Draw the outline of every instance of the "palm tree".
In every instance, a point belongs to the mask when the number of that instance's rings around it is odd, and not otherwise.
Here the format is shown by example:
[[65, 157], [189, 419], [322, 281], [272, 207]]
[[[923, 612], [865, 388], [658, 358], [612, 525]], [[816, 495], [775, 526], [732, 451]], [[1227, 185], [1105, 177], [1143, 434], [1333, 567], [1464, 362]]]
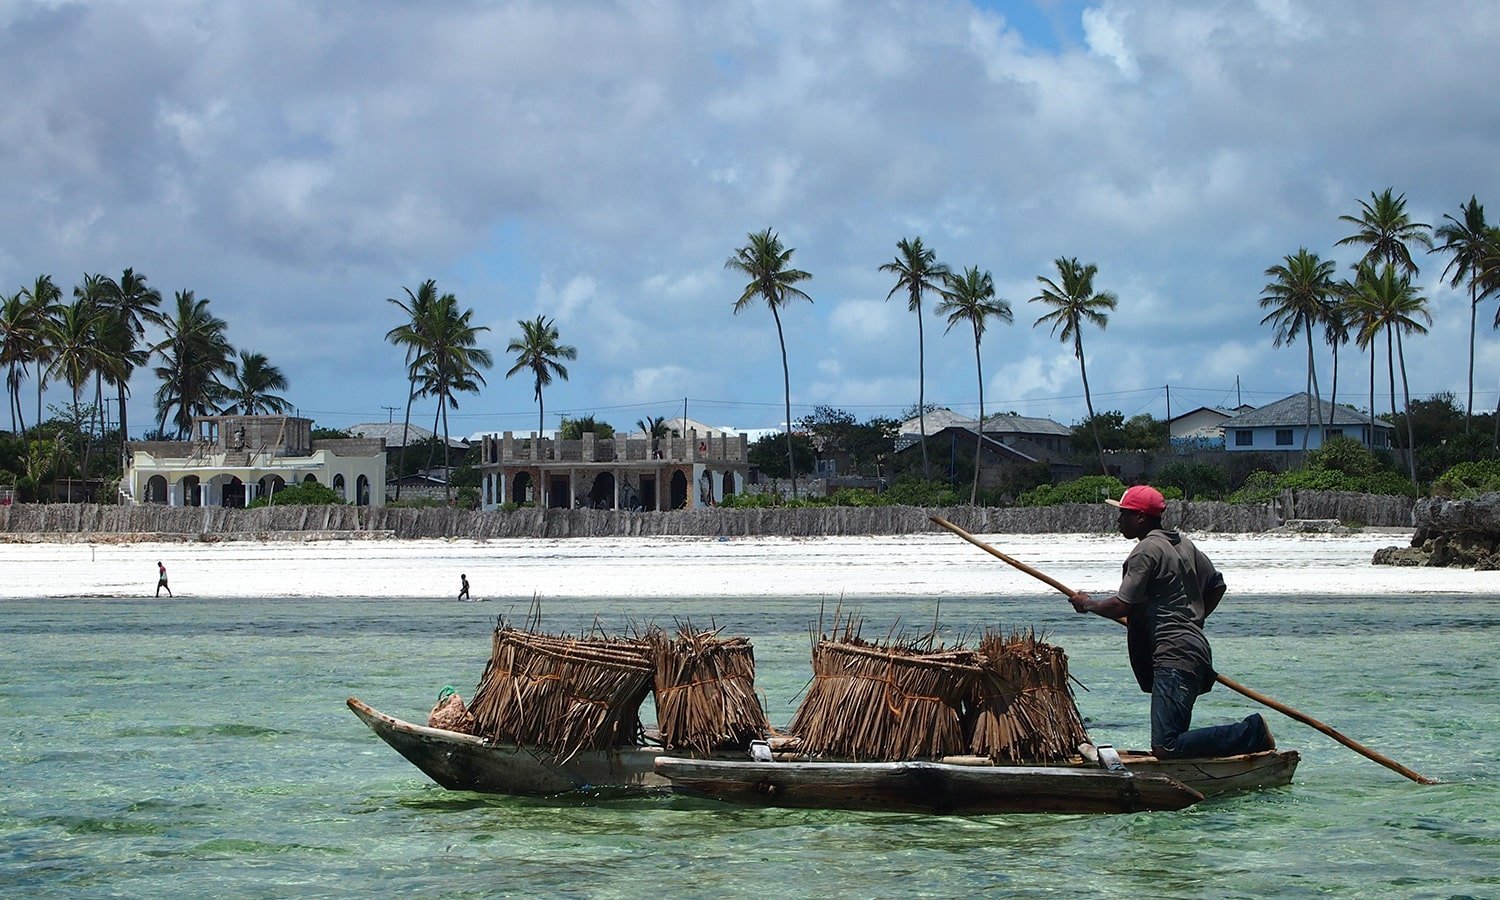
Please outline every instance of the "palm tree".
[[24, 413], [20, 397], [20, 384], [24, 377], [25, 368], [31, 358], [30, 347], [36, 336], [31, 333], [26, 302], [19, 291], [14, 294], [0, 298], [0, 344], [0, 363], [7, 367], [6, 386], [10, 405], [12, 433], [19, 436], [25, 432]]
[[241, 415], [276, 414], [284, 413], [291, 408], [290, 403], [271, 391], [285, 391], [288, 387], [288, 381], [280, 369], [270, 364], [265, 354], [252, 353], [242, 349], [238, 354], [238, 364], [232, 374], [233, 383], [226, 388], [225, 399], [230, 402], [221, 409], [221, 414], [237, 413]]
[[1318, 420], [1321, 432], [1323, 426], [1321, 400], [1318, 390], [1314, 352], [1313, 329], [1327, 322], [1329, 301], [1334, 292], [1332, 277], [1335, 265], [1332, 261], [1325, 261], [1303, 247], [1294, 255], [1287, 255], [1282, 262], [1266, 269], [1264, 275], [1274, 279], [1263, 288], [1264, 293], [1259, 300], [1260, 308], [1272, 310], [1260, 321], [1262, 325], [1271, 324], [1274, 328], [1274, 346], [1291, 345], [1301, 333], [1307, 346], [1306, 411], [1302, 451], [1307, 452], [1314, 400], [1318, 405]]
[[1431, 250], [1432, 243], [1428, 234], [1429, 224], [1411, 222], [1405, 208], [1404, 194], [1393, 197], [1393, 189], [1388, 188], [1380, 194], [1371, 193], [1371, 202], [1359, 201], [1362, 213], [1358, 216], [1341, 215], [1338, 220], [1358, 226], [1355, 233], [1337, 241], [1336, 245], [1364, 245], [1367, 251], [1359, 262], [1385, 263], [1395, 266], [1404, 274], [1415, 277], [1419, 270], [1413, 261], [1408, 244], [1416, 244]]
[[[1417, 485], [1413, 443], [1414, 431], [1411, 419], [1409, 388], [1401, 336], [1407, 333], [1425, 334], [1432, 320], [1425, 306], [1426, 301], [1412, 285], [1408, 276], [1398, 273], [1396, 265], [1386, 264], [1377, 272], [1372, 264], [1364, 263], [1355, 281], [1354, 308], [1361, 312], [1373, 339], [1373, 332], [1384, 331], [1387, 341], [1388, 373], [1390, 380], [1391, 408], [1395, 410], [1395, 381], [1392, 359], [1399, 359], [1407, 430], [1406, 452], [1412, 484]], [[1394, 338], [1394, 355], [1391, 345]]]
[[26, 322], [20, 332], [25, 335], [23, 349], [34, 369], [37, 385], [37, 425], [42, 421], [42, 395], [47, 379], [44, 365], [51, 362], [51, 348], [45, 338], [48, 325], [61, 301], [61, 291], [48, 275], [39, 275], [31, 287], [23, 288], [21, 294], [25, 299], [23, 318]]
[[1082, 326], [1085, 322], [1096, 324], [1102, 331], [1108, 324], [1108, 312], [1116, 308], [1118, 300], [1111, 292], [1094, 292], [1093, 280], [1098, 268], [1093, 264], [1081, 265], [1076, 258], [1058, 257], [1055, 262], [1061, 284], [1045, 276], [1037, 276], [1037, 281], [1043, 285], [1042, 292], [1029, 300], [1054, 307], [1053, 311], [1038, 318], [1032, 327], [1050, 321], [1052, 333], [1064, 344], [1072, 342], [1074, 355], [1079, 361], [1088, 415], [1096, 443], [1102, 474], [1108, 474], [1091, 398], [1081, 337]]
[[[460, 393], [477, 393], [486, 382], [479, 370], [493, 367], [493, 354], [477, 345], [479, 335], [490, 330], [487, 326], [473, 325], [473, 308], [460, 311], [454, 294], [443, 294], [430, 309], [422, 327], [428, 339], [427, 349], [415, 363], [422, 393], [437, 398], [444, 436], [444, 470], [450, 472], [450, 437], [448, 411], [459, 407], [456, 395]], [[445, 476], [445, 500], [449, 497], [450, 479]], [[438, 421], [435, 415], [433, 431], [437, 430]]]
[[644, 419], [638, 420], [636, 425], [650, 441], [652, 456], [655, 457], [660, 439], [669, 437], [673, 431], [667, 426], [665, 417], [654, 417], [648, 416]]
[[982, 366], [980, 348], [982, 337], [986, 328], [986, 320], [993, 317], [1010, 324], [1014, 320], [1009, 302], [995, 297], [995, 288], [989, 271], [982, 272], [976, 267], [969, 267], [960, 275], [947, 274], [944, 299], [937, 309], [939, 315], [946, 314], [948, 323], [945, 333], [961, 322], [971, 323], [974, 337], [979, 404], [978, 427], [970, 501], [971, 506], [976, 504], [984, 429], [984, 402]]
[[1468, 390], [1465, 423], [1465, 434], [1470, 431], [1472, 419], [1475, 348], [1478, 303], [1481, 298], [1478, 290], [1484, 258], [1488, 250], [1489, 227], [1486, 223], [1484, 209], [1472, 194], [1470, 201], [1460, 207], [1462, 221], [1448, 214], [1443, 214], [1448, 223], [1437, 228], [1434, 235], [1443, 242], [1437, 247], [1437, 251], [1452, 254], [1443, 274], [1456, 289], [1466, 278], [1469, 284], [1471, 313], [1468, 353]]
[[131, 268], [126, 268], [118, 281], [113, 283], [114, 291], [107, 302], [118, 322], [110, 324], [106, 331], [110, 336], [113, 353], [110, 369], [104, 375], [117, 389], [122, 457], [129, 437], [127, 403], [129, 396], [129, 381], [135, 369], [145, 364], [150, 352], [140, 349], [139, 340], [144, 337], [146, 324], [161, 325], [163, 320], [159, 310], [162, 300], [160, 292], [148, 285], [146, 275], [137, 273]]
[[784, 336], [779, 311], [790, 299], [802, 299], [812, 302], [812, 298], [795, 285], [812, 278], [810, 273], [789, 267], [795, 248], [785, 248], [772, 229], [747, 234], [747, 244], [736, 251], [725, 263], [725, 268], [742, 273], [750, 278], [732, 310], [737, 314], [748, 307], [757, 298], [763, 300], [771, 312], [776, 325], [783, 367], [787, 452], [793, 499], [797, 498], [796, 466], [793, 451], [789, 372]]
[[[45, 332], [45, 338], [51, 349], [51, 362], [46, 372], [48, 378], [61, 377], [71, 390], [75, 420], [82, 424], [82, 418], [78, 414], [83, 387], [101, 367], [100, 356], [102, 349], [98, 337], [102, 315], [84, 290], [72, 304], [59, 305]], [[84, 471], [87, 472], [90, 448], [86, 444], [84, 454]]]
[[[89, 373], [94, 381], [94, 408], [90, 423], [91, 431], [97, 423], [97, 433], [102, 434], [104, 425], [102, 389], [106, 364], [107, 348], [103, 342], [103, 332], [111, 298], [118, 290], [113, 280], [101, 274], [84, 274], [83, 281], [73, 288], [75, 303], [84, 303], [90, 313], [92, 338], [87, 348]], [[93, 434], [85, 451], [85, 473], [92, 446]], [[74, 406], [79, 404], [79, 395], [75, 390]]]
[[[409, 438], [410, 416], [412, 406], [418, 390], [418, 361], [428, 350], [430, 339], [426, 332], [431, 309], [437, 304], [438, 298], [434, 279], [428, 279], [420, 285], [416, 293], [403, 286], [407, 299], [387, 298], [387, 302], [395, 305], [406, 315], [406, 321], [387, 332], [386, 341], [405, 348], [405, 361], [409, 386], [408, 400], [404, 417], [402, 438], [396, 471], [400, 477], [404, 472], [404, 455]], [[398, 477], [395, 498], [399, 502], [401, 485]]]
[[559, 331], [552, 320], [540, 315], [532, 320], [518, 320], [517, 324], [521, 327], [521, 334], [509, 342], [506, 353], [515, 354], [516, 362], [506, 373], [506, 379], [524, 370], [530, 370], [534, 380], [534, 398], [538, 404], [539, 414], [537, 436], [539, 440], [544, 430], [544, 411], [543, 388], [552, 383], [554, 376], [566, 381], [569, 377], [568, 370], [560, 361], [577, 359], [576, 347], [561, 344]]
[[234, 351], [225, 335], [228, 323], [209, 312], [209, 298], [197, 299], [192, 290], [181, 290], [175, 293], [175, 305], [163, 321], [165, 337], [152, 348], [163, 360], [153, 371], [162, 382], [155, 395], [158, 428], [164, 431], [168, 420], [173, 422], [179, 440], [185, 439], [191, 431], [194, 416], [212, 414], [227, 392], [220, 378], [234, 375], [234, 365], [230, 358]]
[[897, 245], [898, 254], [892, 261], [882, 265], [879, 270], [897, 275], [896, 283], [887, 296], [887, 301], [899, 291], [905, 290], [908, 298], [908, 309], [917, 316], [919, 355], [919, 397], [917, 409], [918, 414], [924, 479], [930, 478], [925, 426], [925, 356], [921, 300], [924, 290], [941, 294], [947, 279], [952, 273], [948, 266], [938, 263], [934, 251], [924, 246], [920, 237], [899, 240]]

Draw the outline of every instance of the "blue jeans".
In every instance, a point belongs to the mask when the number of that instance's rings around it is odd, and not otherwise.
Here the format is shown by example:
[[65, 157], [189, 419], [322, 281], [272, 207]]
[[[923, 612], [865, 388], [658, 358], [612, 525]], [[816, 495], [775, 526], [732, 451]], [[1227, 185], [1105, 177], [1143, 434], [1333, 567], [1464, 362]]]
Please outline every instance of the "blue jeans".
[[1153, 683], [1151, 713], [1151, 737], [1153, 753], [1159, 757], [1185, 757], [1192, 758], [1226, 756], [1269, 750], [1268, 731], [1261, 716], [1255, 713], [1236, 723], [1189, 730], [1193, 706], [1197, 695], [1195, 680], [1190, 673], [1170, 668], [1156, 668], [1153, 672]]

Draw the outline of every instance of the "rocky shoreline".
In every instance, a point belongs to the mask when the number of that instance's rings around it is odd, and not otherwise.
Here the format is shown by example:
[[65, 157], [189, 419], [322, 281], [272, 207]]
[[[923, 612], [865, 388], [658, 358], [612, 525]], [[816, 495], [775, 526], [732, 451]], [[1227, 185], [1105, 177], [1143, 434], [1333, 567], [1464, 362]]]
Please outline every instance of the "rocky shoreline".
[[1478, 570], [1500, 570], [1500, 492], [1468, 500], [1449, 500], [1430, 498], [1417, 501], [1413, 509], [1414, 532], [1409, 546], [1381, 548], [1374, 555], [1373, 562], [1378, 565], [1471, 568]]

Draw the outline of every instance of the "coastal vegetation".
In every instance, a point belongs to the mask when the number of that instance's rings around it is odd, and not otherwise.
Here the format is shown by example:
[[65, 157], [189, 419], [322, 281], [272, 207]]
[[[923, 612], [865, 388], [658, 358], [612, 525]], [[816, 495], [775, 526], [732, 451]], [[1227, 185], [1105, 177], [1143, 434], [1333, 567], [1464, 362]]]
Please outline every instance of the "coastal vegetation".
[[[1305, 358], [1303, 444], [1301, 454], [1186, 453], [1169, 438], [1167, 423], [1147, 414], [1095, 409], [1082, 335], [1089, 325], [1104, 331], [1112, 315], [1130, 314], [1129, 304], [1096, 285], [1097, 265], [1059, 255], [1029, 301], [1047, 308], [1032, 324], [1047, 327], [1077, 358], [1087, 415], [1071, 428], [1072, 467], [989, 461], [978, 433], [967, 448], [949, 440], [935, 457], [925, 390], [925, 318], [933, 312], [973, 335], [979, 416], [985, 420], [984, 337], [992, 323], [1013, 321], [1010, 304], [995, 295], [994, 278], [982, 267], [950, 268], [919, 235], [904, 236], [879, 271], [894, 278], [886, 300], [902, 295], [916, 323], [917, 435], [900, 436], [898, 421], [877, 417], [864, 421], [829, 405], [794, 419], [783, 316], [794, 300], [813, 301], [803, 287], [813, 274], [793, 266], [794, 254], [772, 227], [749, 234], [723, 265], [746, 278], [732, 312], [764, 303], [775, 323], [783, 373], [785, 427], [750, 447], [750, 463], [771, 483], [764, 498], [736, 497], [731, 504], [820, 504], [1016, 505], [1113, 490], [1121, 471], [1132, 471], [1183, 497], [1256, 501], [1279, 491], [1315, 488], [1409, 496], [1470, 491], [1489, 482], [1489, 468], [1500, 455], [1500, 415], [1473, 408], [1479, 307], [1500, 295], [1500, 233], [1474, 195], [1434, 227], [1409, 216], [1405, 196], [1388, 187], [1338, 218], [1350, 231], [1333, 245], [1361, 251], [1344, 279], [1333, 260], [1304, 245], [1268, 267], [1258, 300], [1273, 346], [1293, 348]], [[157, 379], [150, 439], [185, 439], [196, 415], [287, 413], [289, 379], [265, 354], [231, 344], [228, 325], [208, 299], [185, 287], [166, 299], [144, 274], [128, 267], [118, 277], [86, 272], [70, 293], [45, 273], [0, 298], [0, 371], [4, 371], [11, 430], [0, 438], [0, 496], [11, 500], [112, 499], [130, 430], [127, 413], [133, 376], [146, 366]], [[385, 339], [402, 351], [408, 390], [403, 429], [420, 399], [434, 402], [431, 441], [404, 441], [391, 469], [399, 501], [401, 474], [447, 471], [445, 498], [475, 504], [473, 459], [453, 457], [448, 420], [463, 394], [479, 394], [494, 360], [473, 312], [429, 279], [388, 300], [400, 313]], [[1423, 252], [1445, 259], [1441, 281], [1469, 298], [1467, 393], [1462, 403], [1451, 393], [1412, 398], [1405, 356], [1406, 343], [1428, 333], [1434, 318], [1417, 279]], [[1312, 427], [1331, 429], [1324, 410], [1339, 405], [1341, 351], [1352, 343], [1368, 364], [1361, 416], [1394, 426], [1394, 447], [1354, 452], [1329, 431], [1321, 450], [1311, 445]], [[579, 349], [564, 343], [555, 319], [540, 315], [517, 322], [521, 332], [505, 347], [513, 362], [506, 378], [527, 372], [538, 409], [538, 430], [546, 431], [545, 387], [567, 378]], [[615, 429], [591, 414], [561, 417], [562, 438], [608, 437]], [[829, 497], [801, 498], [807, 475], [834, 471], [854, 483], [829, 485]], [[645, 416], [635, 425], [655, 441], [676, 433], [660, 417]], [[1079, 460], [1091, 456], [1111, 485], [1078, 478]], [[43, 407], [48, 384], [67, 387], [67, 402]], [[1329, 368], [1327, 404], [1319, 364]]]

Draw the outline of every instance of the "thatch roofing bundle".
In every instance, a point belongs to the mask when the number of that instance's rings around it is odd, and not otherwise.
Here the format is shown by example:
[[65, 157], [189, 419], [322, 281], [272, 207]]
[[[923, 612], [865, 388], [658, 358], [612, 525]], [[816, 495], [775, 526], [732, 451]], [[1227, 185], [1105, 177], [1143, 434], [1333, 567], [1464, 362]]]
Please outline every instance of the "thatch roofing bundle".
[[969, 702], [970, 751], [999, 763], [1058, 762], [1075, 755], [1079, 743], [1089, 740], [1070, 687], [1066, 653], [1059, 647], [1045, 643], [1032, 632], [1014, 631], [1007, 637], [998, 632], [986, 630], [977, 651], [982, 674], [975, 682]]
[[666, 749], [688, 749], [706, 756], [719, 746], [746, 747], [750, 740], [764, 736], [770, 727], [754, 687], [755, 664], [752, 644], [744, 638], [719, 639], [716, 631], [695, 631], [689, 626], [683, 626], [674, 640], [659, 630], [649, 636], [655, 668], [654, 687], [658, 726]]
[[492, 740], [542, 748], [562, 758], [584, 750], [605, 750], [633, 740], [640, 733], [639, 708], [649, 692], [653, 670], [647, 642], [640, 640], [559, 637], [524, 631], [502, 624], [494, 632], [492, 654], [470, 704], [477, 734]]
[[966, 749], [960, 709], [980, 673], [974, 653], [966, 650], [921, 650], [915, 645], [892, 641], [882, 644], [863, 641], [847, 627], [842, 641], [820, 636], [813, 648], [813, 680], [788, 729], [801, 738], [804, 753], [853, 760], [898, 760], [939, 757], [963, 753]]

